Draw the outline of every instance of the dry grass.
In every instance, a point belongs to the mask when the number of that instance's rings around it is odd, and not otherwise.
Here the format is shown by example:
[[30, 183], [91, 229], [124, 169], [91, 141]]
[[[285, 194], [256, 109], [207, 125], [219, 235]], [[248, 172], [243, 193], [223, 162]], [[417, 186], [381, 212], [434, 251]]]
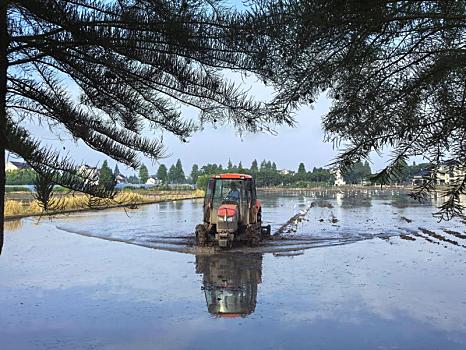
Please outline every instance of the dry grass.
[[21, 215], [23, 213], [24, 209], [23, 203], [21, 201], [11, 200], [7, 200], [5, 203], [5, 216]]
[[[205, 193], [201, 190], [198, 190], [190, 192], [171, 192], [144, 194], [132, 192], [120, 192], [112, 199], [101, 199], [82, 194], [69, 194], [58, 197], [51, 203], [49, 213], [60, 213], [60, 212], [86, 209], [111, 207], [142, 204], [147, 203], [186, 199], [203, 197]], [[5, 217], [22, 216], [35, 215], [44, 212], [38, 201], [34, 200], [24, 202], [20, 200], [7, 200], [5, 204]]]

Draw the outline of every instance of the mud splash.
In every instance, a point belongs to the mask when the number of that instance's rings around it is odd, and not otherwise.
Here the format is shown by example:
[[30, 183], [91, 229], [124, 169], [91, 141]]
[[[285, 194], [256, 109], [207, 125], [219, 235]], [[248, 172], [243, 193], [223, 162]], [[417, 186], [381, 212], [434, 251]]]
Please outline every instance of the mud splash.
[[[404, 240], [414, 240], [457, 247], [461, 249], [466, 244], [463, 224], [458, 220], [439, 224], [432, 216], [433, 207], [428, 205], [420, 205], [401, 192], [385, 191], [334, 192], [318, 191], [302, 193], [262, 193], [264, 224], [272, 226], [272, 235], [253, 248], [237, 246], [227, 252], [296, 254], [305, 249], [349, 244], [368, 239], [379, 238], [389, 241], [390, 237], [397, 236]], [[107, 211], [103, 213], [74, 215], [56, 220], [55, 225], [61, 230], [91, 237], [150, 248], [193, 254], [207, 255], [218, 252], [214, 247], [201, 248], [195, 247], [193, 229], [199, 221], [202, 211], [203, 202], [198, 200], [184, 201], [146, 206], [132, 212], [129, 217], [121, 210]], [[421, 225], [426, 231], [419, 230]]]
[[[96, 235], [88, 231], [84, 230], [71, 229], [57, 224], [56, 228], [63, 231], [89, 237], [140, 246], [148, 248], [164, 250], [197, 255], [209, 255], [219, 253], [272, 253], [277, 256], [290, 256], [302, 254], [304, 250], [313, 248], [328, 247], [348, 244], [377, 237], [386, 239], [393, 235], [385, 233], [357, 235], [349, 233], [343, 234], [337, 237], [328, 236], [330, 237], [315, 236], [311, 234], [296, 234], [300, 223], [308, 220], [307, 216], [312, 208], [318, 207], [333, 208], [330, 204], [318, 204], [312, 202], [290, 218], [276, 230], [274, 234], [269, 237], [264, 238], [262, 242], [256, 247], [240, 246], [234, 246], [228, 250], [224, 250], [218, 247], [199, 247], [195, 245], [195, 233], [164, 236], [135, 235], [135, 238], [131, 238], [115, 237], [111, 235]], [[331, 222], [337, 222], [338, 220], [332, 213]]]

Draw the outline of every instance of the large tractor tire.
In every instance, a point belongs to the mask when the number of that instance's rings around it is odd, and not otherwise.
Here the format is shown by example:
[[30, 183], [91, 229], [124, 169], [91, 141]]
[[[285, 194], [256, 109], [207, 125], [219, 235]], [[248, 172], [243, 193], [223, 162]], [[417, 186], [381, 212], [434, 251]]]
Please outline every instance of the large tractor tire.
[[258, 246], [262, 239], [261, 234], [260, 226], [258, 226], [258, 228], [253, 227], [249, 227], [247, 230], [247, 237], [250, 247], [254, 247]]
[[203, 246], [207, 245], [208, 239], [208, 232], [206, 227], [204, 224], [201, 224], [197, 225], [195, 230], [196, 240], [196, 244], [199, 246]]

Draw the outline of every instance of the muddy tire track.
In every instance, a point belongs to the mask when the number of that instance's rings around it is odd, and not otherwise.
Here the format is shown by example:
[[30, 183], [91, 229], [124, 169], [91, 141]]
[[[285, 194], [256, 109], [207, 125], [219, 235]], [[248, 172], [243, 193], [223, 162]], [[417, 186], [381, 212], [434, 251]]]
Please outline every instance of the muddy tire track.
[[418, 227], [421, 233], [418, 233], [418, 236], [423, 238], [428, 241], [432, 243], [438, 244], [443, 243], [447, 243], [452, 245], [461, 247], [466, 248], [466, 245], [462, 244], [459, 242], [448, 238], [440, 234], [428, 229], [422, 227]]
[[305, 218], [310, 210], [312, 208], [316, 206], [315, 202], [311, 202], [305, 209], [294, 215], [275, 232], [272, 236], [279, 236], [283, 234], [284, 233], [289, 233], [296, 232], [297, 230], [298, 225], [305, 220]]

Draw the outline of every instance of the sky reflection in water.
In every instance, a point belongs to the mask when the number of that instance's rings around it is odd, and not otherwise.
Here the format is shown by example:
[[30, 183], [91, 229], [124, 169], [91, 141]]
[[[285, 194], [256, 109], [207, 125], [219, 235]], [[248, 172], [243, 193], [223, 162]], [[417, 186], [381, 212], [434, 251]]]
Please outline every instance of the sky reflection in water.
[[[425, 349], [466, 349], [466, 249], [446, 243], [436, 244], [418, 237], [413, 242], [394, 237], [388, 240], [374, 239], [340, 246], [306, 250], [303, 255], [294, 257], [276, 257], [270, 254], [223, 254], [206, 256], [172, 253], [70, 234], [56, 229], [55, 225], [70, 225], [111, 235], [134, 234], [148, 237], [185, 233], [199, 219], [199, 204], [192, 200], [176, 205], [149, 206], [131, 213], [131, 221], [122, 210], [49, 221], [24, 220], [21, 227], [15, 227], [7, 233], [5, 254], [0, 257], [0, 334], [3, 349], [87, 349], [143, 349], [248, 348]], [[366, 230], [405, 230], [422, 226], [441, 233], [444, 226], [466, 231], [458, 222], [437, 224], [431, 217], [432, 207], [408, 202], [389, 193], [375, 195], [347, 194], [344, 199], [332, 194], [326, 196], [266, 195], [268, 218], [276, 228], [309, 201], [323, 200], [332, 203], [332, 208], [317, 206], [295, 234], [331, 235], [364, 234]], [[339, 219], [337, 226], [327, 221], [332, 213]], [[400, 215], [411, 218], [411, 224], [399, 219]], [[163, 226], [175, 219], [174, 226]]]

